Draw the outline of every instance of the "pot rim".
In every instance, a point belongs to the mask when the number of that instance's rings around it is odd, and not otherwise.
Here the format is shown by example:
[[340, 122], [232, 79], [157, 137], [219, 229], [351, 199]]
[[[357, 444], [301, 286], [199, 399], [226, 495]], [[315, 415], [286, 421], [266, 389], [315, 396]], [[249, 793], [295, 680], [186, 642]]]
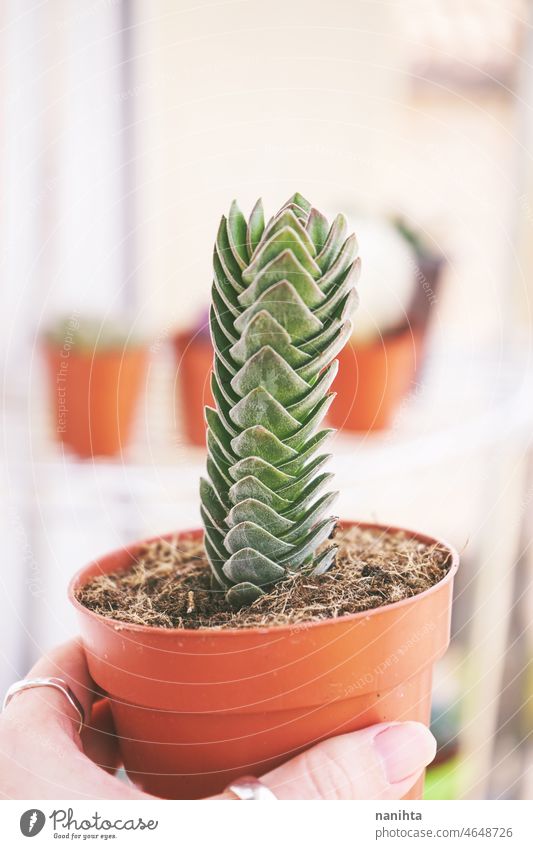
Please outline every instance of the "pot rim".
[[376, 529], [394, 533], [402, 532], [422, 542], [436, 544], [448, 550], [451, 560], [449, 570], [440, 581], [422, 592], [399, 601], [377, 607], [372, 609], [316, 621], [305, 620], [299, 623], [245, 628], [199, 628], [195, 629], [158, 627], [123, 622], [109, 618], [86, 607], [77, 600], [75, 590], [86, 582], [82, 579], [89, 569], [114, 555], [127, 552], [133, 556], [142, 545], [159, 540], [169, 540], [177, 535], [185, 535], [202, 532], [201, 528], [187, 529], [149, 537], [96, 558], [76, 572], [68, 584], [68, 598], [78, 613], [88, 616], [95, 621], [113, 629], [119, 625], [121, 631], [129, 631], [134, 633], [166, 635], [170, 638], [194, 639], [200, 637], [212, 637], [218, 634], [232, 638], [242, 637], [247, 634], [262, 635], [271, 632], [279, 634], [300, 628], [305, 630], [326, 627], [339, 622], [348, 623], [358, 621], [394, 609], [401, 609], [440, 590], [444, 586], [452, 581], [459, 567], [459, 553], [454, 547], [440, 538], [397, 526], [371, 522], [347, 520], [339, 520], [339, 527], [350, 527], [355, 526], [365, 529]]

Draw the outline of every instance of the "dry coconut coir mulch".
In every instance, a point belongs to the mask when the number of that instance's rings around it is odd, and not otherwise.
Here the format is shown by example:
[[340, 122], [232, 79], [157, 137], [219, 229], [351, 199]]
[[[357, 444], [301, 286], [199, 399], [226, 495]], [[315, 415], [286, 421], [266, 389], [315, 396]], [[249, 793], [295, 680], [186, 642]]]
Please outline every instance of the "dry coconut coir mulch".
[[109, 618], [123, 622], [167, 628], [239, 628], [290, 625], [327, 619], [374, 608], [416, 595], [440, 581], [450, 568], [449, 551], [438, 544], [429, 546], [400, 532], [389, 532], [353, 527], [347, 530], [336, 530], [335, 543], [339, 546], [335, 563], [325, 575], [316, 577], [300, 572], [280, 582], [251, 605], [236, 611], [225, 601], [224, 592], [213, 589], [210, 570], [201, 540], [157, 540], [141, 548], [129, 569], [97, 577], [77, 591], [77, 598], [86, 607]]

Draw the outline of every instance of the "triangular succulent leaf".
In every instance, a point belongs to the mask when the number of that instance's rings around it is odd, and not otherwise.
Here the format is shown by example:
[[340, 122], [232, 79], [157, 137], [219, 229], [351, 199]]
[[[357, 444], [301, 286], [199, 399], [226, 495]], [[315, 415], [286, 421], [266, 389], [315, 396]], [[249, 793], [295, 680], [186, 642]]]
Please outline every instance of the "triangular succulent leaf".
[[314, 245], [317, 252], [321, 251], [326, 241], [329, 230], [329, 225], [326, 217], [314, 208], [310, 210], [306, 225], [306, 229]]
[[264, 231], [265, 225], [263, 205], [260, 198], [256, 203], [251, 213], [247, 228], [247, 243], [250, 259], [252, 257], [260, 241]]
[[237, 609], [239, 609], [244, 606], [250, 605], [266, 593], [256, 585], [250, 582], [241, 582], [230, 587], [226, 594], [226, 598], [230, 605]]
[[249, 258], [247, 243], [247, 223], [236, 201], [233, 201], [228, 218], [228, 223], [227, 227], [228, 239], [233, 255], [242, 271], [248, 266]]

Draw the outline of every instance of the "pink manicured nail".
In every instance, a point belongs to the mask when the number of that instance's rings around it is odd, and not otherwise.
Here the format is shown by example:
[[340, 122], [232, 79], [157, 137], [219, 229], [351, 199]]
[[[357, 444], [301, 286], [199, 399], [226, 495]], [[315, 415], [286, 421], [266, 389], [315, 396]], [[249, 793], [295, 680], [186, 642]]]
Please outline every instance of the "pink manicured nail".
[[397, 783], [420, 771], [433, 760], [436, 750], [436, 741], [429, 729], [420, 723], [414, 722], [404, 722], [388, 726], [377, 734], [373, 742], [382, 762], [387, 780], [391, 784]]

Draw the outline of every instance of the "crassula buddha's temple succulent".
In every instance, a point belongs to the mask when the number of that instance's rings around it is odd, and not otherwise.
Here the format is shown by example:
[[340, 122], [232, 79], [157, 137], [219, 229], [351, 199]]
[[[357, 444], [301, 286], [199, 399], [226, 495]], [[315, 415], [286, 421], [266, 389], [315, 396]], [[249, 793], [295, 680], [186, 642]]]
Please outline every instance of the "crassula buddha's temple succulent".
[[329, 390], [339, 367], [335, 357], [351, 334], [350, 314], [356, 303], [355, 284], [360, 268], [355, 235], [348, 235], [345, 217], [339, 214], [331, 224], [299, 194], [295, 194], [266, 225], [261, 200], [256, 204], [247, 222], [234, 201], [228, 217], [222, 217], [214, 250], [214, 276], [210, 322], [215, 353], [212, 380], [216, 409], [206, 407], [208, 460], [208, 479], [201, 479], [201, 508], [205, 531], [205, 548], [217, 584], [226, 591], [228, 600], [237, 607], [250, 603], [276, 582], [303, 568], [319, 575], [334, 563], [336, 547], [321, 545], [332, 535], [336, 520], [330, 512], [337, 493], [324, 492], [333, 476], [322, 469], [330, 455], [321, 452], [331, 430], [320, 427], [334, 396]]

